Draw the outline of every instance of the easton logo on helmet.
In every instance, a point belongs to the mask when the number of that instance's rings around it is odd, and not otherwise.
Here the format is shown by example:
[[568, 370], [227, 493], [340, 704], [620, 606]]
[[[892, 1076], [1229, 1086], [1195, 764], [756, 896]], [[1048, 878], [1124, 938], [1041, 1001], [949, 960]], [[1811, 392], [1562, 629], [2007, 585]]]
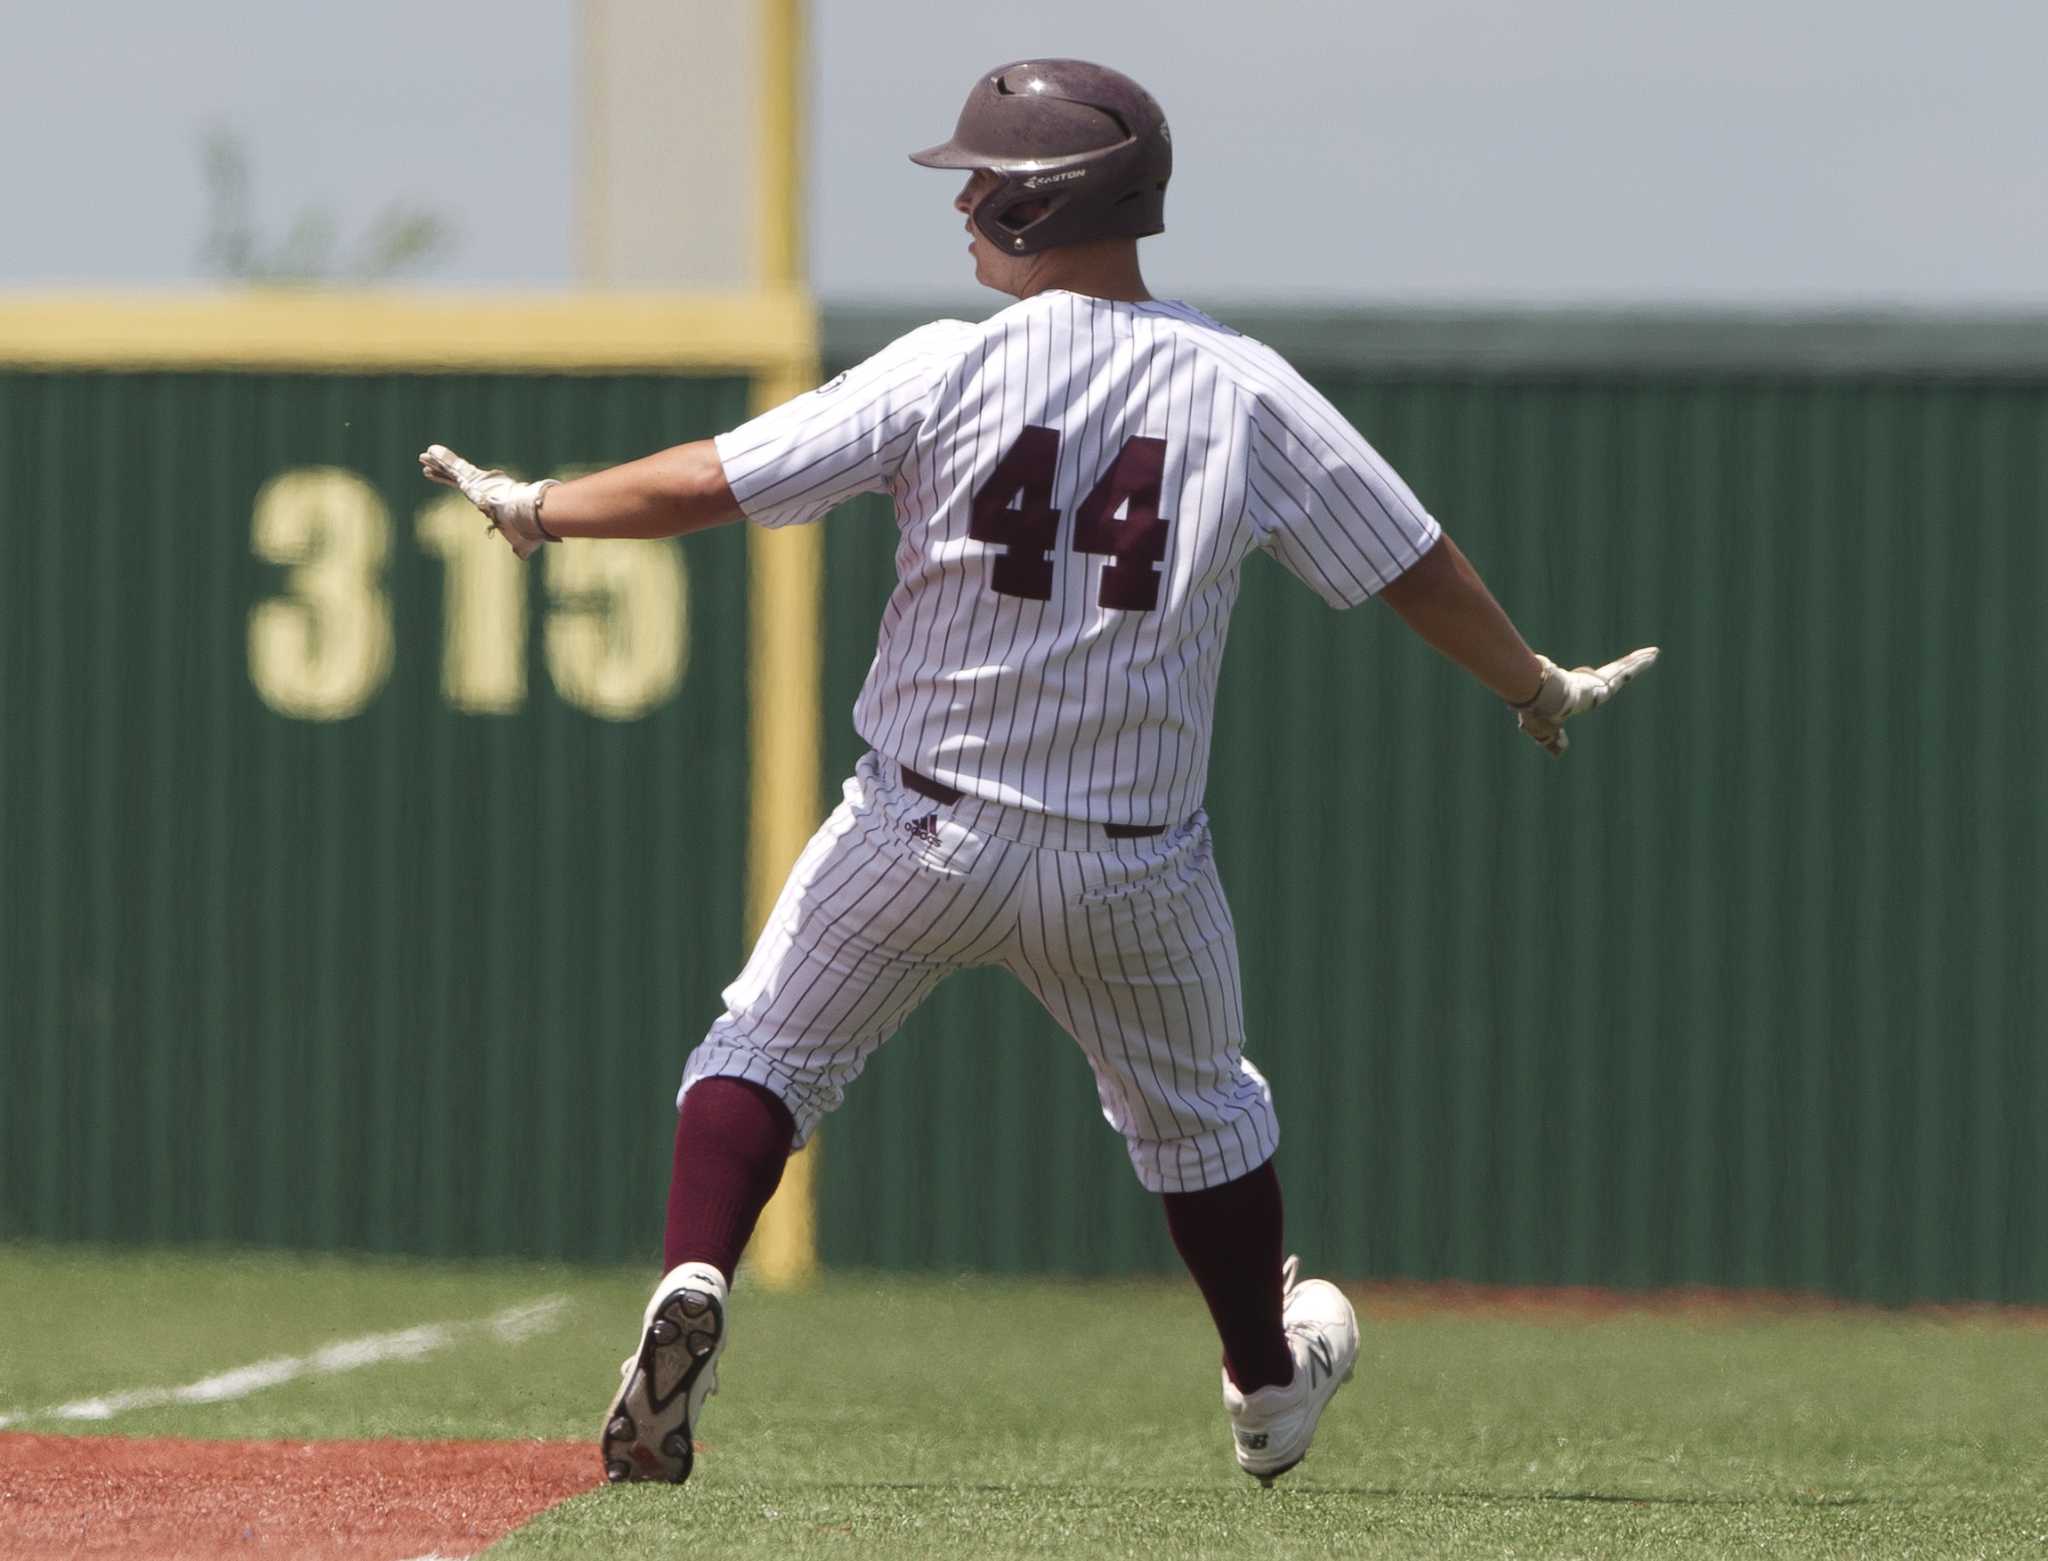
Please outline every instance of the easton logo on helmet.
[[1035, 176], [1023, 179], [1023, 187], [1027, 189], [1035, 189], [1048, 185], [1078, 180], [1086, 177], [1089, 170], [1082, 168], [1059, 173]]

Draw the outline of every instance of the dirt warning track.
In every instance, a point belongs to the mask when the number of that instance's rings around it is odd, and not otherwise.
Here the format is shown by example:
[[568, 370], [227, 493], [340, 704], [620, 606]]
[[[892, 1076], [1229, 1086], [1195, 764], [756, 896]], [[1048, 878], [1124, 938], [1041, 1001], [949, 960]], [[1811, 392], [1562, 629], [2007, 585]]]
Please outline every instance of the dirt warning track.
[[552, 1504], [602, 1482], [596, 1453], [586, 1442], [434, 1442], [405, 1440], [250, 1442], [0, 1434], [0, 1558], [294, 1556], [333, 1561], [393, 1561], [426, 1555], [469, 1556]]

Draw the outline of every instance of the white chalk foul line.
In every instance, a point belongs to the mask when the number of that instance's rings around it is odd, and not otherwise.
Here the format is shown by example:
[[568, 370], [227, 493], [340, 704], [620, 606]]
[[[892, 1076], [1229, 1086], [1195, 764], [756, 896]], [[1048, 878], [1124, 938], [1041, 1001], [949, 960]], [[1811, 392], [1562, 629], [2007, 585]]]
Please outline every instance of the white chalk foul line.
[[522, 1342], [556, 1327], [569, 1304], [566, 1296], [554, 1295], [505, 1309], [483, 1320], [427, 1325], [341, 1340], [302, 1356], [275, 1357], [239, 1367], [180, 1386], [133, 1389], [64, 1403], [37, 1411], [0, 1415], [0, 1427], [32, 1419], [103, 1421], [134, 1410], [180, 1404], [209, 1404], [237, 1399], [305, 1377], [331, 1375], [388, 1362], [420, 1360], [468, 1336], [488, 1332], [509, 1343]]

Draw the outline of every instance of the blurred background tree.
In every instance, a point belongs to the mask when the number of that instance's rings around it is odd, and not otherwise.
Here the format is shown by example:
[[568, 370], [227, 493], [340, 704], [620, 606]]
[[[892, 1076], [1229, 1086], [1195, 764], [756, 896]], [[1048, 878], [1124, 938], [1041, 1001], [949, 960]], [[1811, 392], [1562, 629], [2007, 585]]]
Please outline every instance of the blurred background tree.
[[208, 209], [199, 260], [208, 273], [227, 280], [256, 283], [381, 282], [431, 268], [453, 249], [454, 229], [444, 218], [424, 208], [392, 203], [376, 213], [353, 252], [345, 251], [338, 223], [329, 212], [313, 207], [296, 214], [280, 238], [272, 240], [259, 233], [253, 211], [250, 159], [244, 136], [224, 126], [207, 131], [201, 150]]

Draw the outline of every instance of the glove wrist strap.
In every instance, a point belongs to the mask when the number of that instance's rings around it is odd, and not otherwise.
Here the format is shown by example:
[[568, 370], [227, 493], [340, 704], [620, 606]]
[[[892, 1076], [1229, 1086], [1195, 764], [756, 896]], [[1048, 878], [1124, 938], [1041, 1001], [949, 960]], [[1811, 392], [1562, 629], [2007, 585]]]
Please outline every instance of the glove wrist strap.
[[1554, 664], [1542, 656], [1537, 657], [1540, 673], [1537, 688], [1527, 700], [1520, 702], [1508, 702], [1511, 710], [1517, 713], [1533, 712], [1550, 686], [1556, 671]]
[[562, 539], [549, 531], [542, 520], [542, 508], [549, 490], [560, 484], [558, 479], [542, 479], [534, 485], [535, 489], [532, 514], [535, 527], [542, 539], [547, 542], [560, 543]]

